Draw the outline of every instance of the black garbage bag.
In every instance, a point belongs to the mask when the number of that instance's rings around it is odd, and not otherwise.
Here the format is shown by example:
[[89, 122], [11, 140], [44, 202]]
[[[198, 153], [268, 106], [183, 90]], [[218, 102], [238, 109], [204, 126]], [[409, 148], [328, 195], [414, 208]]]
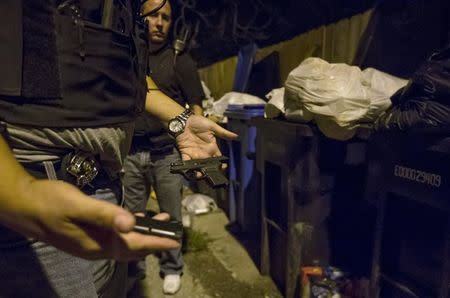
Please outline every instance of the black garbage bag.
[[376, 121], [374, 127], [377, 130], [394, 130], [408, 131], [418, 129], [422, 130], [431, 129], [433, 130], [446, 128], [450, 128], [450, 46], [446, 49], [431, 55], [429, 59], [413, 74], [406, 86], [395, 93], [391, 98], [393, 106], [382, 114]]

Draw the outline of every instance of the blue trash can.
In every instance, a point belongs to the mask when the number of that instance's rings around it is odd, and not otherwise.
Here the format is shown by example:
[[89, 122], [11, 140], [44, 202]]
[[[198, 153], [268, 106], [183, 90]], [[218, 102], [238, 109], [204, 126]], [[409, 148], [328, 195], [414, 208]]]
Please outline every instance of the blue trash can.
[[228, 141], [229, 153], [229, 219], [231, 223], [236, 223], [242, 232], [247, 233], [254, 233], [258, 234], [260, 229], [260, 183], [255, 167], [256, 127], [250, 124], [251, 119], [257, 117], [262, 117], [264, 114], [264, 109], [265, 105], [258, 104], [256, 105], [229, 105], [224, 115], [228, 117], [228, 121], [227, 128], [239, 135], [238, 140]]

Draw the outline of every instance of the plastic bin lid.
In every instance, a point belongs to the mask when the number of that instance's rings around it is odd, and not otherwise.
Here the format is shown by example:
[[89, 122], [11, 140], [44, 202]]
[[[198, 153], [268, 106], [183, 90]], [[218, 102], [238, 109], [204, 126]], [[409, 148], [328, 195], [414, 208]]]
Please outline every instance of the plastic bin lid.
[[264, 110], [265, 106], [265, 104], [230, 104], [227, 106], [227, 110], [248, 110], [255, 110], [260, 109]]
[[254, 105], [248, 104], [230, 104], [232, 105], [228, 105], [227, 109], [224, 114], [226, 116], [232, 119], [250, 119], [254, 117], [259, 117], [264, 115], [264, 111], [265, 105], [263, 104], [252, 104]]

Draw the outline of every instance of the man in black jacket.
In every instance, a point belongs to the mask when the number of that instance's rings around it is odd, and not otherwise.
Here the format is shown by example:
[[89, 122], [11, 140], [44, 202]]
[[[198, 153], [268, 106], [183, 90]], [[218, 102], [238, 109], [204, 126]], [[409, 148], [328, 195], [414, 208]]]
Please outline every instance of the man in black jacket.
[[[160, 211], [169, 213], [171, 218], [181, 221], [181, 199], [183, 179], [180, 175], [175, 176], [170, 173], [170, 164], [180, 160], [180, 154], [175, 145], [175, 140], [160, 123], [160, 121], [148, 115], [142, 115], [137, 119], [130, 154], [124, 161], [124, 175], [123, 180], [125, 205], [131, 212], [145, 212], [146, 205], [152, 186], [155, 191]], [[147, 17], [148, 24], [149, 54], [149, 67], [150, 75], [162, 92], [178, 102], [182, 106], [188, 105], [195, 114], [202, 115], [201, 102], [204, 96], [196, 66], [190, 56], [186, 53], [176, 53], [169, 42], [169, 32], [172, 21], [172, 6], [168, 0], [161, 9]], [[164, 278], [163, 289], [164, 294], [173, 294], [179, 290], [181, 283], [181, 276], [183, 268], [183, 261], [180, 247], [160, 254], [160, 274]], [[136, 264], [130, 262], [129, 273], [131, 279], [145, 277], [145, 263], [142, 261]], [[158, 5], [159, 0], [149, 0], [143, 6], [143, 13], [146, 13]]]
[[[114, 12], [119, 16], [111, 26], [103, 23], [100, 11], [103, 1], [81, 1], [3, 0], [0, 4], [0, 64], [7, 66], [0, 70], [0, 136], [0, 286], [0, 297], [123, 297], [125, 291], [123, 266], [109, 260], [127, 260], [140, 258], [155, 250], [176, 248], [179, 244], [169, 239], [143, 235], [132, 231], [135, 221], [131, 214], [118, 206], [120, 199], [117, 173], [128, 150], [134, 118], [144, 108], [166, 124], [170, 119], [181, 123], [177, 141], [184, 159], [209, 157], [220, 154], [213, 136], [234, 137], [231, 133], [198, 116], [182, 117], [184, 108], [157, 90], [146, 92], [139, 49], [142, 44], [136, 34], [136, 5], [133, 0], [115, 3]], [[159, 219], [167, 219], [168, 215], [160, 214]], [[150, 79], [150, 89], [155, 89]]]

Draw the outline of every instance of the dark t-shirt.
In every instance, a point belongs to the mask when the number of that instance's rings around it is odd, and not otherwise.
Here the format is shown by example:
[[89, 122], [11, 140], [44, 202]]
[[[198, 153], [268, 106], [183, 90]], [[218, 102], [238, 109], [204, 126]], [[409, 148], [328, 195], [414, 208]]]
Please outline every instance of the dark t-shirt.
[[[187, 103], [192, 106], [196, 104], [201, 106], [201, 102], [205, 96], [201, 84], [196, 65], [192, 59], [188, 54], [181, 54], [175, 58], [175, 54], [173, 48], [167, 46], [153, 53], [149, 57], [149, 67], [150, 77], [153, 79], [160, 90], [183, 106]], [[135, 135], [141, 136], [146, 134], [152, 136], [152, 146], [162, 146], [166, 144], [167, 138], [161, 138], [163, 135], [168, 137], [166, 129], [162, 126], [160, 122], [147, 114], [144, 113], [136, 122]], [[166, 139], [160, 142], [159, 139]]]
[[201, 106], [201, 102], [205, 95], [201, 86], [200, 79], [197, 72], [197, 68], [191, 57], [187, 54], [182, 54], [176, 57], [176, 61], [174, 50], [170, 47], [165, 47], [165, 48], [149, 56], [149, 67], [150, 75], [160, 89], [167, 95], [175, 100], [182, 105], [189, 103], [190, 105], [197, 104]]

